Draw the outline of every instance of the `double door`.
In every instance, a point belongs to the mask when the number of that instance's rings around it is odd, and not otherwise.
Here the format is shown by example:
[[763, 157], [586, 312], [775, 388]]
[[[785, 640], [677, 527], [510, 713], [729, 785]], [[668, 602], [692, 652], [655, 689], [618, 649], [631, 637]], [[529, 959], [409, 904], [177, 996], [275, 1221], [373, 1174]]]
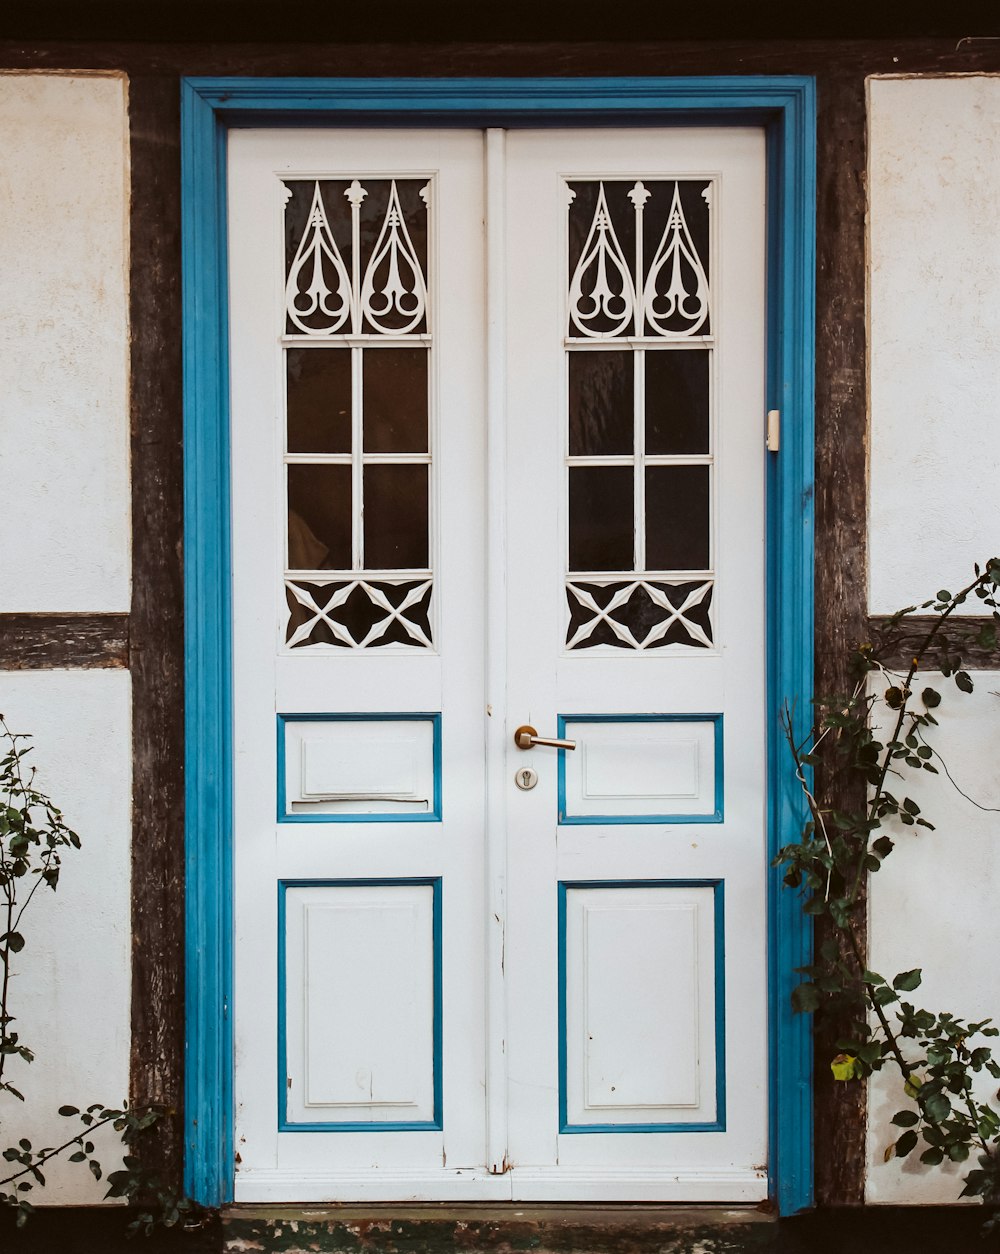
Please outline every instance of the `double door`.
[[759, 131], [738, 130], [241, 130], [230, 136], [229, 197], [235, 795], [235, 1033], [237, 1200], [307, 1201], [432, 1199], [757, 1200], [767, 1195], [767, 1036], [764, 747], [764, 141]]

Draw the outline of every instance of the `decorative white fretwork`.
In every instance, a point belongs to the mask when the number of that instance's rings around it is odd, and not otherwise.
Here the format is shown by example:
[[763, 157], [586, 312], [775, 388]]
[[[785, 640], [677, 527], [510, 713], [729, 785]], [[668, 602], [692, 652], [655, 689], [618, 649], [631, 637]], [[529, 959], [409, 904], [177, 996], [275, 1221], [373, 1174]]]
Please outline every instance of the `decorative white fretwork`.
[[[637, 182], [624, 194], [632, 207], [631, 213], [609, 209], [608, 188], [622, 185], [600, 181], [593, 218], [569, 285], [570, 336], [604, 340], [625, 336], [651, 336], [671, 340], [683, 339], [706, 333], [710, 310], [710, 290], [705, 260], [701, 257], [688, 226], [681, 197], [681, 180]], [[647, 268], [644, 256], [644, 237], [647, 216], [665, 222], [659, 243]], [[634, 239], [630, 265], [620, 238], [631, 216]], [[711, 211], [710, 187], [701, 191], [707, 213]], [[577, 196], [571, 188], [568, 202], [570, 214]], [[615, 223], [615, 213], [619, 213], [619, 228]]]
[[326, 645], [356, 649], [394, 645], [415, 648], [433, 648], [429, 615], [433, 581], [429, 578], [408, 579], [326, 578], [317, 576], [307, 579], [285, 579], [289, 613], [286, 635], [286, 647]]
[[[705, 323], [709, 312], [709, 293], [708, 280], [688, 229], [681, 205], [679, 184], [675, 183], [671, 207], [666, 227], [650, 267], [643, 291], [643, 311], [647, 326], [666, 338], [677, 339], [696, 334]], [[666, 291], [662, 290], [662, 277], [667, 276]]]
[[[426, 275], [406, 224], [396, 180], [374, 180], [370, 189], [354, 178], [343, 193], [351, 214], [350, 268], [345, 261], [332, 230], [322, 190], [332, 182], [315, 180], [310, 211], [287, 276], [285, 306], [287, 318], [295, 332], [314, 337], [370, 334], [405, 335], [426, 329], [428, 298]], [[371, 195], [378, 195], [387, 187], [385, 209], [376, 243], [367, 258], [363, 257], [362, 216], [364, 201]], [[429, 185], [418, 190], [425, 213], [429, 206]]]
[[574, 327], [583, 336], [602, 339], [624, 334], [634, 319], [635, 292], [631, 273], [614, 229], [606, 202], [603, 182], [600, 186], [594, 218], [580, 258], [571, 280], [569, 297], [570, 317]]
[[573, 650], [605, 646], [643, 650], [680, 645], [699, 648], [713, 648], [711, 605], [714, 584], [712, 580], [684, 581], [651, 580], [646, 578], [624, 579], [619, 577], [608, 580], [590, 580], [566, 583], [569, 614], [566, 649]]
[[317, 180], [308, 220], [288, 275], [286, 290], [286, 310], [288, 318], [299, 331], [309, 335], [331, 335], [341, 330], [351, 316], [354, 304], [351, 280], [332, 233]]

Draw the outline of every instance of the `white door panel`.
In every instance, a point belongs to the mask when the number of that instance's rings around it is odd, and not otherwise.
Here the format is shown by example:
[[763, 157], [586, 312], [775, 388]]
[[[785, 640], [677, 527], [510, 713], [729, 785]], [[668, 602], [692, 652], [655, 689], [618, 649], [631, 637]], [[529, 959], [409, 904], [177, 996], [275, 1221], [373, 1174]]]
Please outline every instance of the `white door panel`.
[[[235, 769], [235, 997], [237, 1200], [272, 1201], [468, 1199], [748, 1201], [765, 1197], [767, 1146], [764, 776], [764, 141], [760, 131], [701, 129], [518, 131], [267, 130], [231, 132], [229, 162]], [[514, 747], [518, 725], [578, 742], [576, 751]], [[529, 765], [539, 780], [525, 791], [513, 779]]]

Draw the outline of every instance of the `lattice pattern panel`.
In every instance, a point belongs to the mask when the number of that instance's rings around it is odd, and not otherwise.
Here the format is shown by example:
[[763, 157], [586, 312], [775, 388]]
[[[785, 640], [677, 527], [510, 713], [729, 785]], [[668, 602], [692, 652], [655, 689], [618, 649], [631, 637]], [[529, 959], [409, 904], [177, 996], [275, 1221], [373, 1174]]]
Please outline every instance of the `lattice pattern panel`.
[[569, 612], [566, 646], [569, 651], [608, 646], [621, 649], [648, 650], [673, 645], [684, 645], [696, 648], [712, 648], [714, 643], [712, 616], [713, 581], [670, 582], [655, 580], [628, 580], [567, 582], [567, 597]]
[[286, 594], [289, 612], [285, 641], [288, 646], [321, 645], [352, 649], [400, 645], [421, 648], [432, 647], [430, 612], [432, 581], [428, 578], [413, 580], [336, 579], [286, 580]]
[[569, 183], [569, 337], [600, 340], [632, 336], [675, 340], [711, 334], [709, 264], [711, 185], [705, 180], [656, 180], [631, 182], [606, 180]]

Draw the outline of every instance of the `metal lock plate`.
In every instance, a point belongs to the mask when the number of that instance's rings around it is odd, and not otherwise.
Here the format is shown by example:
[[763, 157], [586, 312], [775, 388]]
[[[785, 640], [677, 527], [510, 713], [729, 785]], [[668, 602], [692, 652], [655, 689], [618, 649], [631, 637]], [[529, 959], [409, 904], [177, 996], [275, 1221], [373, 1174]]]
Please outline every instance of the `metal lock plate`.
[[538, 775], [537, 771], [530, 767], [519, 767], [515, 773], [515, 782], [517, 787], [524, 791], [530, 790], [534, 788], [538, 781]]

